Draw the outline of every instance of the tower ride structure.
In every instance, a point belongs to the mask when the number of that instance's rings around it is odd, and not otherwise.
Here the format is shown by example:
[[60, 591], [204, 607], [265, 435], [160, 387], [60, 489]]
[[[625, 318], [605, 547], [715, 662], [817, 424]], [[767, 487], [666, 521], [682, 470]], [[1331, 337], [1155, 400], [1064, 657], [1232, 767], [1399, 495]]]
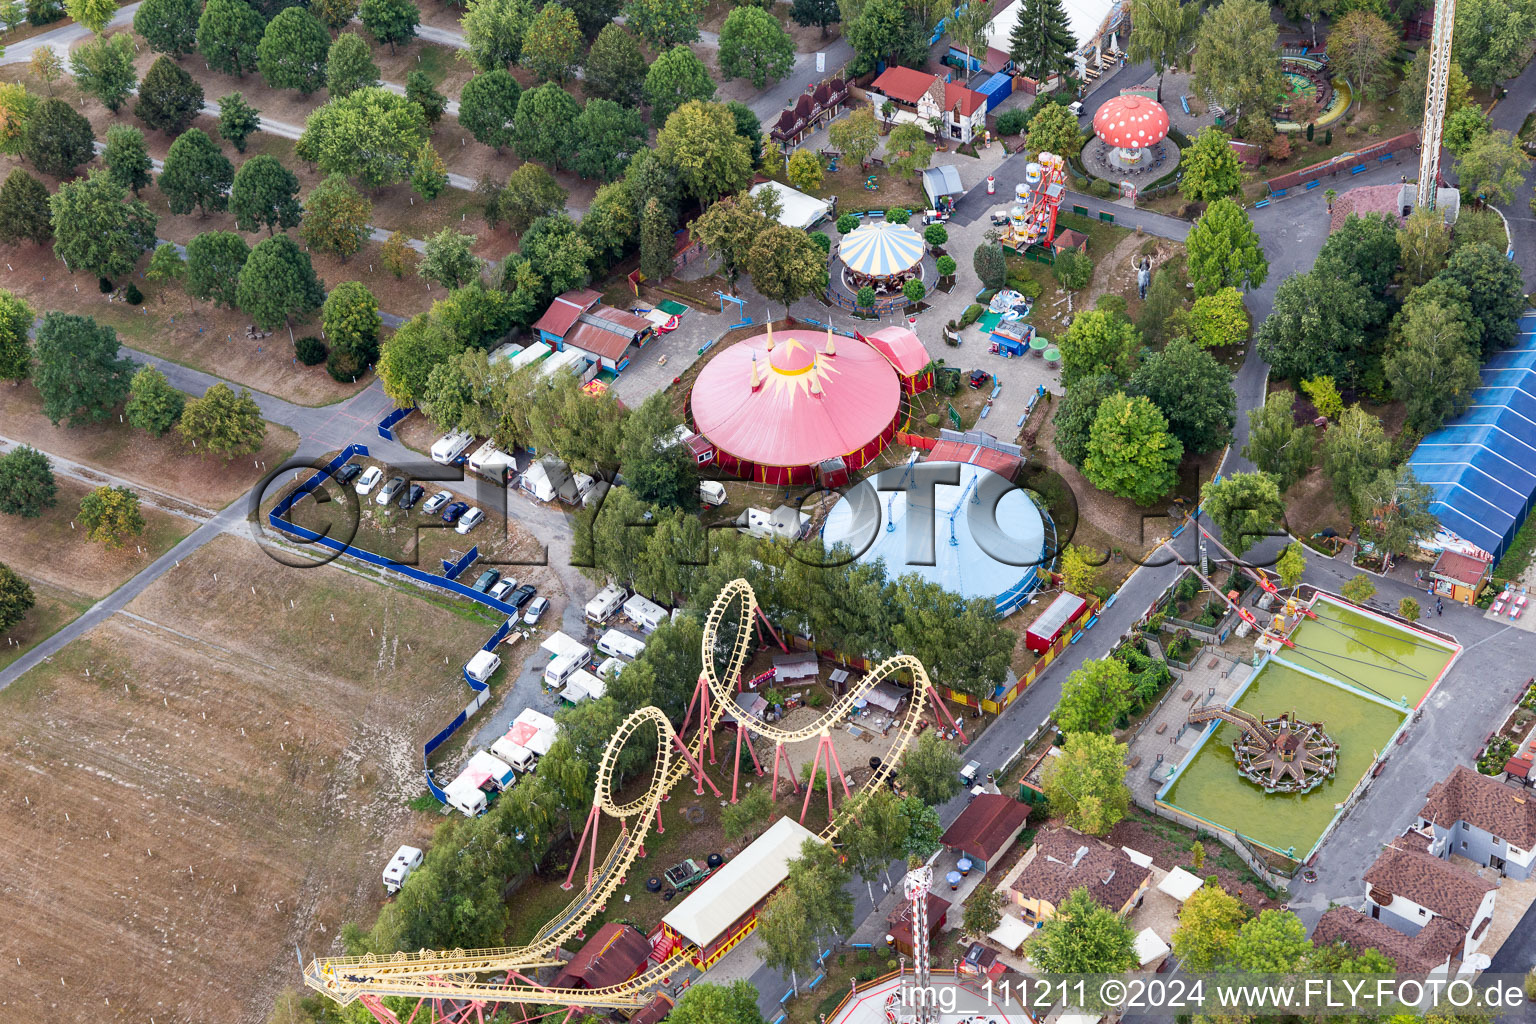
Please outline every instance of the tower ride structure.
[[1421, 131], [1421, 150], [1417, 185], [1416, 206], [1434, 209], [1436, 200], [1441, 140], [1446, 110], [1449, 76], [1452, 60], [1452, 40], [1455, 16], [1455, 0], [1437, 0], [1430, 45], [1430, 66], [1426, 88], [1423, 125]]

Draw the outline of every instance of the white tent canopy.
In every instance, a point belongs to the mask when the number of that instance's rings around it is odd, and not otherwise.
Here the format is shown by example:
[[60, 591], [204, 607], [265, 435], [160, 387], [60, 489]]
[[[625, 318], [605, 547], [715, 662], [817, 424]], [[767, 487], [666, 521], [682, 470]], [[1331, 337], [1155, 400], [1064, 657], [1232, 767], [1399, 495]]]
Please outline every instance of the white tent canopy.
[[1181, 903], [1185, 901], [1192, 895], [1201, 888], [1204, 883], [1201, 878], [1179, 867], [1175, 867], [1167, 874], [1157, 886], [1158, 890], [1171, 896]]
[[1170, 946], [1149, 927], [1142, 930], [1135, 938], [1135, 948], [1139, 965], [1145, 966], [1162, 958], [1170, 952]]
[[781, 209], [778, 223], [791, 228], [808, 230], [829, 214], [831, 208], [828, 202], [816, 198], [775, 181], [766, 181], [753, 186], [749, 192], [755, 197], [765, 190], [770, 190], [777, 193]]
[[1153, 858], [1150, 856], [1122, 845], [1121, 849], [1133, 863], [1142, 868], [1149, 868], [1153, 866]]
[[998, 927], [989, 933], [988, 937], [1011, 952], [1016, 952], [1023, 943], [1032, 933], [1033, 929], [1018, 918], [1008, 914], [1004, 914]]

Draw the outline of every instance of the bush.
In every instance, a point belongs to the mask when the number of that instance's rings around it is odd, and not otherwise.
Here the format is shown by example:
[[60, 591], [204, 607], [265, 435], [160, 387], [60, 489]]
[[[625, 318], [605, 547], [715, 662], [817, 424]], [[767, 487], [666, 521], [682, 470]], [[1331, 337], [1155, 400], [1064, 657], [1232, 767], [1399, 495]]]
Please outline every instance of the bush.
[[950, 255], [945, 255], [938, 258], [936, 262], [937, 270], [941, 276], [946, 278], [953, 277], [957, 269], [956, 261]]
[[131, 305], [137, 306], [142, 304], [144, 297], [139, 288], [135, 285], [131, 283], [125, 287], [124, 297], [126, 302]]
[[972, 304], [967, 307], [959, 321], [959, 325], [963, 328], [976, 322], [985, 310], [985, 307], [979, 304]]
[[839, 232], [845, 234], [855, 230], [859, 225], [861, 219], [850, 213], [844, 213], [837, 218], [836, 227]]
[[1011, 109], [998, 116], [996, 120], [996, 129], [999, 135], [1004, 136], [1020, 135], [1026, 128], [1028, 123], [1027, 115], [1023, 110]]
[[337, 381], [343, 383], [352, 383], [358, 375], [363, 372], [363, 367], [357, 357], [349, 351], [339, 348], [335, 348], [330, 351], [326, 361], [326, 367], [329, 374]]
[[910, 220], [912, 211], [904, 209], [895, 209], [887, 212], [886, 219], [888, 222], [896, 224], [907, 224]]
[[941, 224], [935, 224], [927, 225], [924, 231], [924, 238], [928, 245], [932, 247], [943, 246], [947, 241], [949, 236], [946, 228]]
[[925, 287], [921, 281], [917, 280], [909, 280], [903, 286], [903, 294], [909, 303], [918, 303], [925, 297], [926, 291]]
[[1016, 290], [1028, 298], [1037, 300], [1043, 291], [1043, 286], [1039, 281], [1031, 277], [1019, 279], [1016, 285]]
[[1101, 199], [1113, 199], [1117, 193], [1117, 190], [1114, 185], [1107, 181], [1095, 178], [1089, 186], [1089, 192], [1094, 196]]
[[937, 413], [930, 413], [924, 418], [928, 426], [933, 427], [939, 426], [941, 419]]
[[103, 276], [99, 278], [98, 284], [99, 290], [102, 294], [110, 294], [114, 289], [113, 282], [108, 278]]
[[857, 305], [863, 308], [870, 308], [874, 306], [876, 299], [876, 295], [874, 289], [869, 286], [864, 286], [858, 290], [855, 300]]
[[1075, 191], [1082, 192], [1087, 190], [1089, 183], [1088, 179], [1084, 177], [1073, 176], [1071, 180], [1072, 182], [1072, 187]]
[[[312, 366], [327, 360], [327, 347], [317, 336], [305, 336], [297, 339], [294, 343], [296, 357], [303, 365]], [[350, 374], [347, 379], [350, 380]]]
[[809, 236], [816, 245], [821, 248], [824, 254], [830, 254], [831, 241], [829, 236], [823, 232], [818, 231], [814, 232], [810, 232]]

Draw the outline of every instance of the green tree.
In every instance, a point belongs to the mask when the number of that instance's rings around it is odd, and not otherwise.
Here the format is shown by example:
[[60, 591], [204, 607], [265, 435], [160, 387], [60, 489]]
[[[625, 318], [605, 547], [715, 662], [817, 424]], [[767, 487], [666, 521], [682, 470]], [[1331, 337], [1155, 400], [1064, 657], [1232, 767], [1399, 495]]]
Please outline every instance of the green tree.
[[973, 252], [973, 269], [985, 288], [995, 289], [1002, 287], [1005, 281], [1007, 267], [1002, 247], [995, 243], [982, 243]]
[[1186, 241], [1188, 266], [1196, 297], [1213, 295], [1225, 288], [1259, 287], [1267, 279], [1268, 265], [1259, 239], [1246, 212], [1230, 199], [1217, 199], [1202, 215], [1190, 231]]
[[6, 290], [0, 288], [0, 379], [17, 383], [27, 378], [31, 372], [31, 351], [29, 335], [34, 319], [33, 311], [25, 301]]
[[770, 79], [776, 81], [783, 78], [793, 67], [795, 50], [793, 42], [776, 17], [760, 7], [742, 6], [732, 10], [725, 20], [719, 34], [719, 62], [722, 73], [728, 78], [747, 78], [756, 89], [763, 89]]
[[1375, 99], [1385, 94], [1386, 86], [1390, 81], [1391, 64], [1397, 53], [1399, 44], [1398, 33], [1379, 16], [1367, 10], [1352, 10], [1331, 26], [1328, 37], [1328, 52], [1331, 65], [1336, 66], [1365, 97]]
[[828, 27], [840, 20], [840, 10], [836, 0], [793, 0], [789, 13], [792, 20], [804, 27], [818, 27], [821, 31], [821, 39], [828, 38]]
[[538, 164], [524, 163], [511, 174], [497, 195], [495, 203], [495, 220], [506, 223], [511, 230], [518, 233], [525, 231], [535, 220], [564, 209], [567, 194], [550, 173]]
[[[1076, 291], [1087, 286], [1092, 279], [1093, 261], [1086, 253], [1070, 249], [1058, 254], [1052, 266], [1053, 275], [1061, 286], [1068, 291]], [[1122, 315], [1119, 322], [1125, 322]]]
[[802, 845], [798, 857], [789, 861], [785, 888], [799, 897], [813, 932], [818, 938], [849, 934], [853, 927], [854, 899], [848, 891], [850, 873], [835, 847], [818, 839], [807, 839]]
[[359, 7], [359, 18], [370, 34], [379, 42], [388, 44], [392, 55], [396, 52], [396, 45], [414, 38], [420, 21], [420, 9], [409, 0], [361, 0]]
[[0, 83], [0, 152], [27, 154], [24, 145], [27, 134], [26, 128], [37, 112], [37, 99], [26, 91], [26, 87], [19, 83], [13, 84]]
[[532, 0], [470, 0], [461, 23], [467, 46], [467, 53], [472, 64], [481, 72], [504, 70], [520, 59], [524, 34], [536, 11]]
[[1276, 479], [1263, 471], [1248, 473], [1238, 472], [1203, 485], [1201, 492], [1201, 508], [1220, 531], [1224, 544], [1239, 557], [1265, 537], [1272, 534], [1277, 524], [1283, 520], [1285, 506]]
[[55, 240], [54, 253], [72, 270], [84, 270], [96, 276], [115, 277], [129, 273], [141, 255], [154, 247], [157, 219], [140, 200], [127, 198], [127, 190], [114, 182], [101, 171], [93, 171], [88, 178], [64, 182], [49, 201]]
[[1242, 902], [1216, 885], [1207, 884], [1191, 895], [1185, 902], [1171, 938], [1172, 951], [1191, 972], [1210, 972], [1227, 963], [1239, 930], [1248, 916], [1248, 911]]
[[257, 49], [258, 67], [264, 80], [274, 88], [293, 89], [305, 96], [327, 85], [328, 59], [331, 43], [329, 32], [319, 19], [302, 7], [289, 7], [276, 15], [266, 27]]
[[[808, 972], [815, 963], [817, 952], [816, 936], [812, 924], [812, 915], [799, 894], [787, 887], [772, 895], [758, 918], [757, 931], [760, 937], [762, 963], [786, 977], [795, 978], [802, 972]], [[699, 1016], [697, 1020], [711, 1024], [726, 1017], [713, 1016], [713, 1011], [709, 1017]]]
[[64, 6], [70, 17], [77, 23], [84, 26], [99, 35], [117, 12], [117, 5], [111, 0], [64, 0]]
[[445, 227], [426, 241], [426, 251], [417, 272], [420, 277], [438, 283], [446, 288], [455, 289], [478, 277], [481, 265], [480, 259], [471, 252], [476, 240], [473, 236], [460, 233]]
[[624, 422], [621, 442], [618, 449], [618, 460], [623, 469], [628, 489], [644, 502], [664, 508], [695, 509], [698, 505], [698, 477], [696, 460], [686, 446], [677, 442], [673, 436], [682, 419], [673, 409], [670, 401], [659, 391], [645, 400]]
[[309, 10], [331, 31], [338, 32], [356, 17], [358, 8], [358, 0], [311, 0]]
[[1278, 390], [1268, 395], [1263, 406], [1249, 411], [1249, 442], [1242, 450], [1243, 457], [1250, 460], [1262, 471], [1274, 477], [1280, 490], [1287, 491], [1311, 468], [1315, 455], [1315, 430], [1310, 423], [1297, 425], [1293, 414], [1294, 394], [1287, 390]]
[[1122, 973], [1136, 966], [1137, 960], [1133, 932], [1118, 914], [1099, 905], [1085, 888], [1078, 888], [1071, 893], [1040, 926], [1031, 942], [1030, 959], [1037, 968], [1048, 973]]
[[[261, 448], [265, 435], [265, 424], [258, 406], [248, 390], [243, 388], [238, 395], [225, 383], [220, 382], [211, 386], [202, 397], [187, 401], [176, 429], [183, 439], [226, 459], [252, 454]], [[258, 246], [253, 259], [261, 252]]]
[[278, 228], [286, 229], [298, 225], [301, 218], [301, 207], [298, 199], [299, 183], [296, 176], [271, 155], [260, 154], [243, 163], [234, 178], [229, 198], [229, 207], [240, 230], [257, 233], [264, 226], [271, 236]]
[[735, 131], [734, 118], [725, 106], [694, 101], [685, 104], [670, 115], [657, 137], [656, 149], [662, 160], [676, 168], [679, 180], [689, 194], [707, 203], [745, 187], [752, 174], [752, 161], [748, 144]]
[[50, 461], [47, 456], [23, 443], [0, 457], [0, 514], [13, 515], [25, 518], [36, 518], [56, 503], [56, 487]]
[[904, 123], [891, 131], [887, 140], [888, 165], [894, 175], [904, 177], [915, 176], [930, 163], [934, 148], [921, 128], [915, 123]]
[[191, 128], [178, 137], [168, 150], [157, 184], [167, 199], [170, 210], [177, 214], [188, 214], [195, 206], [204, 218], [210, 210], [218, 212], [227, 208], [233, 179], [233, 167], [217, 145], [201, 129]]
[[425, 117], [418, 105], [383, 88], [368, 87], [335, 99], [310, 113], [295, 150], [300, 159], [316, 164], [323, 173], [357, 176], [366, 187], [375, 188], [408, 179], [415, 156], [428, 135]]
[[[741, 272], [747, 268], [747, 260], [756, 239], [772, 224], [758, 197], [743, 193], [732, 197], [726, 197], [711, 205], [691, 226], [691, 234], [711, 251], [719, 260], [719, 269], [733, 291]], [[672, 246], [668, 239], [665, 254], [669, 262], [672, 256]]]
[[103, 156], [109, 178], [117, 184], [133, 191], [136, 197], [140, 189], [150, 184], [153, 179], [151, 173], [152, 165], [142, 131], [130, 125], [113, 125], [108, 128]]
[[502, 68], [475, 75], [461, 90], [459, 121], [482, 144], [491, 146], [499, 151], [513, 141], [521, 90], [508, 71]]
[[1380, 551], [1395, 558], [1415, 550], [1422, 539], [1432, 537], [1439, 528], [1438, 518], [1430, 511], [1430, 504], [1434, 499], [1433, 488], [1418, 482], [1411, 468], [1405, 464], [1395, 469], [1383, 469], [1361, 490], [1360, 501], [1365, 518], [1361, 526], [1362, 535]]
[[144, 273], [146, 279], [155, 283], [164, 283], [184, 279], [186, 275], [186, 262], [175, 243], [160, 243], [153, 252]]
[[178, 58], [195, 51], [197, 26], [201, 10], [197, 0], [143, 0], [133, 17], [133, 30], [144, 38], [151, 50]]
[[1484, 242], [1460, 247], [1452, 255], [1441, 277], [1460, 285], [1467, 291], [1471, 323], [1482, 330], [1476, 342], [1483, 360], [1514, 343], [1517, 322], [1524, 308], [1519, 266], [1505, 258], [1504, 253]]
[[346, 259], [359, 252], [369, 236], [368, 222], [371, 217], [371, 204], [341, 174], [333, 173], [313, 189], [305, 201], [299, 233], [307, 246], [320, 251], [332, 253]]
[[433, 367], [463, 350], [463, 343], [451, 338], [426, 314], [420, 314], [401, 327], [384, 342], [376, 369], [387, 395], [401, 405], [414, 405], [425, 392], [427, 378]]
[[237, 289], [238, 306], [263, 328], [272, 329], [281, 324], [291, 324], [292, 319], [304, 317], [321, 306], [326, 296], [324, 285], [315, 274], [309, 256], [284, 234], [261, 241], [253, 250], [240, 274]]
[[797, 149], [789, 157], [786, 177], [790, 185], [804, 192], [814, 191], [820, 187], [823, 176], [823, 169], [820, 158], [816, 154], [804, 149]]
[[42, 412], [56, 426], [65, 419], [70, 427], [105, 420], [127, 395], [134, 364], [118, 355], [119, 346], [116, 331], [87, 317], [57, 312], [44, 313], [35, 333], [34, 354], [36, 362], [34, 383], [43, 401]]
[[573, 76], [580, 61], [584, 39], [575, 15], [570, 9], [558, 3], [547, 3], [526, 28], [520, 61], [542, 81], [564, 83]]
[[1530, 163], [1520, 143], [1508, 131], [1492, 131], [1476, 139], [1457, 160], [1455, 166], [1459, 187], [1466, 196], [1480, 198], [1491, 204], [1508, 204], [1513, 202], [1523, 183], [1523, 175]]
[[244, 240], [232, 232], [212, 231], [196, 235], [187, 246], [186, 289], [189, 295], [233, 308], [237, 305], [237, 296], [239, 276], [250, 255], [250, 248]]
[[1315, 271], [1286, 278], [1277, 291], [1272, 312], [1257, 331], [1258, 353], [1270, 364], [1275, 375], [1295, 380], [1325, 374], [1339, 380], [1353, 381], [1356, 371], [1355, 359], [1364, 347], [1369, 298], [1365, 288], [1354, 281]]
[[1333, 378], [1328, 376], [1322, 376], [1302, 380], [1301, 388], [1322, 416], [1328, 419], [1336, 419], [1342, 413], [1344, 406], [1343, 399]]
[[52, 86], [64, 73], [63, 62], [57, 51], [50, 46], [38, 46], [33, 52], [27, 66], [35, 76], [44, 82], [48, 91], [48, 95], [52, 97]]
[[1148, 399], [1116, 393], [1103, 402], [1091, 428], [1082, 472], [1099, 489], [1148, 505], [1169, 492], [1177, 484], [1177, 467], [1183, 455], [1182, 445], [1168, 430], [1166, 418]]
[[902, 0], [864, 0], [856, 17], [843, 16], [844, 35], [855, 52], [855, 59], [848, 70], [857, 76], [872, 70], [879, 64], [919, 67], [924, 65], [928, 48], [927, 38], [919, 18]]
[[621, 180], [600, 186], [579, 228], [603, 265], [611, 266], [629, 253], [639, 240], [639, 222], [627, 181]]
[[27, 239], [39, 245], [46, 244], [53, 236], [47, 187], [21, 168], [13, 168], [0, 187], [0, 243], [13, 244]]
[[80, 91], [96, 99], [115, 115], [134, 90], [138, 80], [133, 63], [134, 51], [132, 36], [128, 33], [120, 33], [111, 37], [99, 37], [83, 43], [72, 52], [70, 58], [71, 72]]
[[266, 25], [262, 15], [242, 0], [208, 0], [200, 17], [196, 36], [197, 48], [211, 69], [240, 77], [257, 66], [257, 50]]
[[759, 293], [767, 300], [780, 302], [788, 309], [793, 303], [826, 286], [828, 274], [826, 255], [804, 230], [773, 224], [760, 234], [747, 253], [747, 268]]
[[623, 10], [628, 24], [656, 51], [698, 40], [698, 19], [703, 6], [702, 0], [626, 0]]
[[414, 269], [418, 261], [417, 252], [409, 245], [409, 239], [401, 232], [397, 231], [390, 234], [381, 248], [381, 258], [384, 266], [398, 279], [402, 279], [407, 272]]
[[136, 371], [130, 381], [129, 397], [124, 410], [127, 421], [133, 427], [144, 430], [156, 437], [162, 436], [177, 422], [184, 408], [185, 396], [170, 384], [163, 372], [153, 365], [144, 365]]
[[1019, 73], [1044, 84], [1054, 75], [1066, 75], [1076, 69], [1072, 55], [1078, 46], [1061, 0], [1024, 0], [1018, 12], [1018, 18], [1010, 33], [1008, 49]]
[[1122, 378], [1129, 376], [1133, 361], [1142, 344], [1139, 334], [1134, 325], [1120, 315], [1097, 309], [1084, 311], [1075, 316], [1067, 332], [1060, 341], [1062, 382], [1069, 392], [1076, 382], [1086, 377], [1108, 372]]
[[1445, 267], [1452, 245], [1451, 230], [1445, 225], [1442, 213], [1426, 207], [1417, 207], [1396, 234], [1401, 260], [1397, 280], [1406, 292], [1426, 283]]
[[439, 196], [448, 187], [449, 177], [445, 162], [430, 143], [424, 143], [416, 156], [410, 179], [412, 190], [422, 197], [425, 201], [430, 202]]
[[1516, 76], [1525, 61], [1521, 41], [1536, 36], [1536, 7], [1520, 0], [1469, 0], [1456, 8], [1452, 55], [1455, 65], [1465, 72], [1471, 83], [1489, 90], [1503, 79]]
[[1392, 462], [1392, 448], [1378, 418], [1356, 405], [1346, 409], [1337, 422], [1324, 435], [1321, 446], [1322, 469], [1332, 484], [1336, 500], [1340, 508], [1350, 512], [1352, 519], [1360, 521], [1362, 508], [1361, 495], [1381, 470], [1389, 468]]
[[750, 790], [740, 798], [738, 803], [727, 805], [721, 812], [722, 832], [727, 839], [734, 842], [745, 838], [757, 824], [767, 821], [772, 812], [773, 804], [767, 788], [757, 787]]
[[1245, 342], [1248, 336], [1249, 320], [1242, 296], [1235, 287], [1225, 287], [1211, 294], [1197, 298], [1185, 317], [1185, 324], [1193, 340], [1203, 348], [1215, 348]]
[[1280, 81], [1276, 57], [1278, 52], [1278, 33], [1267, 6], [1258, 0], [1223, 0], [1220, 5], [1204, 14], [1200, 21], [1191, 68], [1193, 73], [1193, 88], [1205, 99], [1218, 103], [1231, 114], [1266, 110], [1280, 92]]
[[1306, 928], [1292, 912], [1276, 910], [1264, 910], [1258, 916], [1247, 921], [1240, 927], [1230, 946], [1230, 964], [1238, 970], [1250, 973], [1287, 973], [1296, 970], [1311, 950], [1311, 943], [1306, 936]]
[[588, 53], [584, 66], [584, 83], [590, 95], [633, 107], [639, 104], [648, 72], [646, 61], [634, 37], [622, 25], [608, 24], [599, 32]]
[[50, 98], [37, 105], [35, 110], [25, 121], [21, 136], [20, 152], [42, 173], [62, 178], [72, 175], [78, 165], [89, 162], [93, 158], [95, 140], [89, 121], [62, 100]]
[[80, 503], [78, 516], [80, 522], [86, 529], [86, 536], [89, 541], [101, 543], [113, 548], [121, 547], [127, 537], [140, 535], [144, 532], [145, 524], [137, 494], [127, 487], [102, 485], [87, 493]]
[[[1183, 174], [1180, 185], [1180, 192], [1186, 199], [1198, 201], [1216, 201], [1237, 193], [1241, 183], [1241, 168], [1230, 145], [1231, 137], [1214, 126], [1201, 129], [1190, 148], [1182, 154]], [[1234, 206], [1241, 214], [1241, 208]]]
[[1190, 454], [1201, 454], [1214, 450], [1229, 442], [1236, 419], [1236, 399], [1232, 373], [1207, 352], [1186, 338], [1175, 338], [1163, 350], [1148, 357], [1132, 376], [1127, 386], [1128, 394], [1147, 396], [1166, 417], [1172, 434]]
[[1188, 312], [1183, 307], [1187, 283], [1183, 267], [1176, 265], [1165, 265], [1154, 273], [1144, 302], [1135, 322], [1147, 343], [1157, 343], [1177, 332], [1179, 317], [1188, 317]]
[[749, 981], [739, 980], [727, 986], [706, 982], [690, 986], [667, 1017], [668, 1024], [762, 1024], [763, 1019], [757, 1007], [757, 991]]
[[1304, 550], [1300, 542], [1294, 541], [1285, 547], [1276, 563], [1276, 569], [1283, 587], [1294, 588], [1302, 579], [1306, 563]]
[[568, 91], [551, 82], [526, 91], [519, 97], [514, 142], [518, 155], [527, 160], [535, 160], [557, 170], [570, 165], [574, 159], [576, 145], [575, 124], [582, 110]]
[[1358, 605], [1362, 605], [1376, 593], [1376, 587], [1367, 575], [1360, 573], [1348, 580], [1342, 585], [1340, 592], [1345, 599]]
[[415, 69], [407, 73], [405, 87], [406, 98], [420, 107], [428, 124], [435, 126], [446, 111], [449, 101], [447, 97], [435, 89], [431, 77], [423, 70]]
[[640, 230], [640, 271], [647, 279], [659, 281], [671, 275], [674, 265], [675, 237], [675, 215], [655, 197], [648, 201], [641, 219]]
[[879, 132], [872, 110], [865, 106], [860, 106], [846, 116], [834, 121], [828, 129], [830, 142], [835, 149], [839, 150], [850, 163], [862, 166], [879, 143]]
[[646, 74], [642, 90], [645, 99], [651, 106], [653, 123], [664, 124], [673, 112], [686, 103], [712, 100], [715, 94], [716, 86], [704, 64], [687, 46], [677, 45], [659, 55], [651, 64]]
[[1000, 890], [983, 885], [974, 891], [970, 898], [965, 902], [962, 917], [962, 932], [977, 938], [983, 937], [998, 927], [1001, 923], [1003, 910], [1009, 905], [1009, 900]]
[[1052, 715], [1061, 731], [1071, 734], [1108, 733], [1114, 728], [1117, 720], [1130, 711], [1134, 703], [1134, 681], [1125, 662], [1112, 658], [1087, 661], [1069, 675], [1063, 685], [1062, 694]]
[[[1423, 115], [1430, 56], [1429, 47], [1420, 49], [1404, 72], [1397, 97], [1406, 115], [1415, 120], [1421, 119]], [[1471, 84], [1459, 64], [1452, 60], [1446, 94], [1446, 117], [1472, 103]]]
[[1060, 402], [1053, 420], [1056, 429], [1054, 443], [1057, 453], [1071, 465], [1080, 469], [1087, 455], [1088, 439], [1100, 405], [1109, 397], [1121, 389], [1120, 381], [1112, 373], [1099, 373], [1084, 376], [1074, 382]]
[[218, 130], [221, 137], [233, 144], [238, 152], [244, 153], [247, 140], [260, 126], [260, 112], [248, 104], [241, 93], [235, 92], [222, 97], [218, 102], [219, 107]]
[[1027, 144], [1032, 151], [1054, 153], [1068, 158], [1076, 156], [1082, 144], [1082, 132], [1076, 117], [1065, 106], [1055, 103], [1044, 103], [1029, 121]]
[[978, 699], [991, 696], [1006, 677], [1014, 639], [998, 625], [994, 605], [990, 607], [983, 601], [967, 600], [937, 584], [909, 575], [900, 577], [887, 600], [895, 621], [889, 632], [895, 647], [919, 658], [936, 687], [952, 689]]
[[1111, 735], [1093, 732], [1069, 733], [1058, 755], [1046, 769], [1042, 784], [1054, 813], [1062, 814], [1069, 826], [1087, 834], [1105, 835], [1124, 816], [1129, 804], [1129, 792], [1124, 782], [1126, 771], [1126, 746], [1116, 742]]
[[1466, 153], [1476, 141], [1491, 131], [1491, 120], [1479, 107], [1470, 106], [1460, 109], [1445, 119], [1442, 138], [1443, 145], [1455, 155], [1460, 156]]
[[204, 94], [202, 88], [189, 74], [175, 64], [172, 58], [161, 56], [149, 69], [139, 86], [138, 101], [133, 112], [151, 128], [173, 135], [183, 133], [204, 108]]
[[23, 619], [28, 611], [35, 605], [35, 596], [30, 586], [25, 579], [5, 565], [0, 564], [0, 631], [8, 631]]
[[1166, 71], [1183, 66], [1194, 42], [1200, 9], [1181, 4], [1176, 0], [1130, 0], [1125, 9], [1132, 25], [1127, 44], [1127, 54], [1132, 62], [1151, 64], [1158, 75], [1157, 99], [1161, 102], [1163, 77]]
[[325, 66], [325, 84], [331, 96], [345, 96], [361, 88], [378, 86], [380, 82], [379, 70], [371, 55], [371, 49], [361, 36], [354, 33], [342, 33], [329, 46]]
[[1389, 350], [1384, 363], [1384, 371], [1396, 399], [1406, 404], [1409, 426], [1424, 434], [1439, 428], [1446, 419], [1460, 414], [1470, 405], [1472, 391], [1482, 384], [1473, 339], [1476, 328], [1465, 319], [1460, 310], [1433, 302], [1424, 302], [1405, 307], [1400, 342]]
[[1402, 259], [1396, 236], [1397, 221], [1377, 212], [1362, 216], [1350, 214], [1339, 229], [1331, 233], [1314, 265], [1314, 273], [1354, 281], [1364, 286], [1372, 301], [1364, 309], [1366, 326], [1372, 327], [1384, 320], [1390, 310], [1388, 295], [1396, 268]]
[[573, 127], [577, 151], [570, 165], [582, 178], [612, 181], [621, 175], [630, 155], [644, 147], [647, 132], [638, 111], [605, 99], [589, 99]]
[[521, 255], [526, 257], [544, 279], [551, 294], [557, 294], [573, 288], [584, 287], [589, 281], [596, 254], [574, 223], [563, 213], [542, 217], [532, 224], [521, 240]]
[[327, 296], [322, 309], [322, 323], [326, 337], [333, 348], [341, 348], [355, 356], [361, 365], [372, 364], [378, 356], [381, 323], [378, 302], [365, 285], [358, 281], [347, 281], [340, 284]]
[[896, 774], [901, 787], [925, 804], [936, 807], [943, 804], [959, 793], [962, 783], [959, 777], [961, 762], [959, 755], [933, 731], [926, 731], [918, 736], [910, 745], [903, 756]]

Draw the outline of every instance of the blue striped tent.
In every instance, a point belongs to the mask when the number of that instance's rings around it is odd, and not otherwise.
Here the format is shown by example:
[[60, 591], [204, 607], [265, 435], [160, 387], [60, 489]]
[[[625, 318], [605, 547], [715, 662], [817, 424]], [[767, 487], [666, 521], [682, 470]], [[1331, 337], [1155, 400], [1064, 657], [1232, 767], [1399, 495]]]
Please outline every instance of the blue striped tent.
[[908, 225], [880, 221], [860, 226], [844, 237], [839, 246], [839, 257], [852, 272], [873, 277], [888, 277], [910, 270], [919, 264], [925, 251], [925, 244], [921, 235]]

